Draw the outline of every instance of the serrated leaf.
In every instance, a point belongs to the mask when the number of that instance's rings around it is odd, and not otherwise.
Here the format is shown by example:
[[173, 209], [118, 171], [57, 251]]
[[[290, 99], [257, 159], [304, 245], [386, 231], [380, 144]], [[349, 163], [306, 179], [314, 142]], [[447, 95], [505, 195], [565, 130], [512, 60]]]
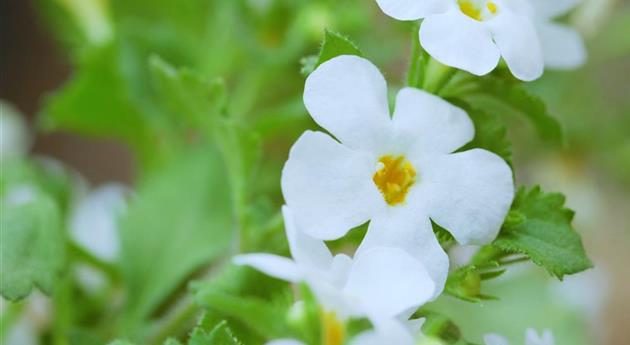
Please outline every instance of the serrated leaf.
[[128, 293], [128, 299], [125, 312], [127, 320], [123, 326], [134, 332], [138, 322], [144, 319], [191, 273], [226, 251], [233, 237], [234, 223], [230, 193], [223, 161], [216, 148], [209, 146], [205, 150], [182, 156], [154, 175], [147, 176], [138, 188], [137, 196], [130, 204], [120, 223], [121, 231], [121, 265]]
[[301, 73], [306, 76], [312, 72], [317, 67], [323, 63], [335, 57], [342, 55], [350, 55], [363, 56], [363, 54], [356, 44], [346, 37], [334, 31], [326, 30], [320, 51], [319, 56], [316, 58], [312, 56], [307, 57], [302, 60], [302, 66]]
[[478, 87], [471, 92], [457, 96], [475, 107], [486, 109], [493, 109], [498, 113], [506, 112], [519, 114], [529, 119], [532, 123], [543, 140], [558, 145], [563, 142], [563, 134], [562, 127], [558, 120], [549, 114], [548, 110], [544, 102], [541, 98], [525, 89], [522, 85], [491, 76], [479, 79]]
[[558, 193], [544, 193], [538, 186], [531, 189], [522, 188], [518, 191], [512, 206], [511, 212], [517, 212], [520, 216], [518, 222], [513, 221], [503, 227], [498, 237], [492, 244], [508, 252], [525, 254], [536, 264], [543, 267], [551, 274], [560, 279], [565, 275], [577, 273], [592, 267], [592, 263], [586, 254], [579, 235], [573, 228], [571, 224], [574, 212], [564, 207], [565, 197]]
[[189, 340], [188, 345], [242, 345], [241, 341], [236, 337], [225, 320], [218, 323], [212, 330], [208, 332], [200, 328], [194, 330]]
[[1, 267], [0, 274], [0, 291], [3, 297], [10, 300], [18, 300], [27, 296], [35, 286], [44, 292], [50, 295], [63, 268], [65, 257], [65, 240], [62, 228], [61, 214], [57, 205], [49, 196], [33, 191], [32, 200], [16, 203], [3, 201], [1, 208], [0, 232], [2, 240], [0, 244]]

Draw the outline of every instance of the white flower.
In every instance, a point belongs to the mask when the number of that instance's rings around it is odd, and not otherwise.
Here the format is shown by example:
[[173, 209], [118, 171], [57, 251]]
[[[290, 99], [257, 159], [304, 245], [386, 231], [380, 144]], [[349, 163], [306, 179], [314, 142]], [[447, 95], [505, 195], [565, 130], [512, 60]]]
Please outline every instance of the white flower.
[[577, 6], [582, 0], [529, 0], [533, 7], [534, 19], [542, 47], [543, 55], [546, 67], [557, 69], [571, 69], [579, 67], [585, 63], [587, 54], [582, 37], [576, 30], [567, 25], [553, 22], [553, 19], [566, 14]]
[[424, 18], [420, 28], [420, 43], [428, 53], [443, 64], [462, 69], [477, 75], [484, 75], [492, 71], [502, 57], [515, 77], [527, 81], [536, 79], [542, 75], [545, 64], [553, 68], [572, 68], [580, 65], [585, 60], [585, 51], [580, 36], [573, 30], [561, 25], [552, 23], [551, 19], [569, 10], [573, 6], [565, 5], [570, 1], [572, 5], [576, 3], [572, 0], [530, 0], [499, 0], [376, 0], [380, 7], [387, 15], [400, 20], [415, 20]]
[[[525, 339], [525, 345], [554, 345], [555, 343], [553, 333], [549, 330], [544, 330], [542, 336], [539, 336], [535, 330], [531, 328], [526, 330]], [[508, 340], [504, 337], [496, 334], [486, 334], [484, 340], [486, 345], [510, 345]]]
[[77, 206], [72, 211], [70, 222], [70, 232], [73, 239], [80, 245], [101, 259], [108, 261], [113, 261], [117, 259], [119, 248], [119, 239], [117, 223], [117, 219], [126, 207], [125, 196], [128, 191], [126, 187], [118, 184], [111, 183], [100, 187], [93, 190], [79, 201]]
[[293, 145], [282, 175], [282, 191], [300, 229], [314, 237], [329, 240], [343, 236], [352, 228], [371, 220], [366, 236], [357, 253], [381, 246], [402, 248], [423, 263], [436, 284], [435, 295], [441, 293], [448, 271], [448, 258], [434, 236], [430, 219], [450, 231], [458, 242], [465, 244], [485, 244], [495, 238], [510, 206], [514, 192], [511, 169], [499, 156], [481, 149], [452, 153], [474, 137], [474, 126], [465, 112], [441, 99], [417, 89], [405, 88], [398, 93], [393, 117], [389, 115], [386, 82], [376, 67], [367, 60], [354, 56], [341, 56], [323, 63], [307, 78], [303, 100], [314, 120], [338, 139], [321, 132], [306, 131]]
[[269, 275], [291, 282], [306, 282], [313, 291], [322, 307], [342, 320], [351, 317], [367, 317], [377, 324], [398, 317], [407, 318], [421, 305], [428, 301], [434, 294], [435, 284], [427, 272], [423, 263], [399, 248], [375, 247], [365, 251], [353, 259], [344, 254], [332, 255], [324, 242], [311, 237], [297, 228], [291, 210], [285, 206], [283, 211], [287, 236], [293, 260], [280, 256], [262, 253], [240, 255], [233, 258], [236, 264], [251, 266]]

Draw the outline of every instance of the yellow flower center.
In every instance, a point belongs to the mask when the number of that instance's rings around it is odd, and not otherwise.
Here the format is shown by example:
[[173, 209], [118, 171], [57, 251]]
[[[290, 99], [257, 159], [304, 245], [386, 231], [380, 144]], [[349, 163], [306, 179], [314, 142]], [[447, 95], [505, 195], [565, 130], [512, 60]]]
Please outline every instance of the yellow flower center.
[[498, 8], [495, 2], [488, 0], [484, 1], [476, 0], [458, 0], [458, 4], [462, 13], [473, 19], [478, 21], [482, 21], [489, 18], [493, 16], [498, 12]]
[[379, 169], [373, 176], [373, 181], [383, 195], [384, 199], [389, 205], [393, 206], [404, 202], [409, 189], [415, 183], [416, 172], [412, 164], [406, 160], [404, 156], [399, 156], [395, 157], [390, 155], [384, 155], [379, 160]]
[[323, 345], [342, 345], [345, 337], [345, 328], [343, 323], [338, 320], [334, 312], [322, 311], [322, 330], [323, 334], [322, 335]]

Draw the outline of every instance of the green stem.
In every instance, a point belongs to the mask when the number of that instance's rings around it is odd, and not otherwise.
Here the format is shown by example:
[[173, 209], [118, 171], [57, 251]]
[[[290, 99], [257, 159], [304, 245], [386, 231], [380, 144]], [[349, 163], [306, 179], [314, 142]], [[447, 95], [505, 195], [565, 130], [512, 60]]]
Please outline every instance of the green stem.
[[76, 259], [76, 260], [81, 261], [103, 272], [108, 277], [110, 281], [115, 282], [119, 282], [121, 278], [119, 270], [112, 264], [101, 259], [97, 257], [72, 241], [68, 241], [68, 248], [70, 252]]
[[158, 331], [155, 335], [151, 337], [148, 343], [157, 345], [161, 344], [169, 337], [177, 336], [190, 327], [199, 311], [197, 306], [194, 302], [192, 298], [186, 298], [168, 316], [156, 326]]
[[424, 83], [424, 73], [426, 62], [426, 54], [420, 45], [419, 40], [419, 24], [415, 23], [412, 28], [412, 47], [410, 63], [407, 76], [407, 85], [412, 87], [421, 88]]

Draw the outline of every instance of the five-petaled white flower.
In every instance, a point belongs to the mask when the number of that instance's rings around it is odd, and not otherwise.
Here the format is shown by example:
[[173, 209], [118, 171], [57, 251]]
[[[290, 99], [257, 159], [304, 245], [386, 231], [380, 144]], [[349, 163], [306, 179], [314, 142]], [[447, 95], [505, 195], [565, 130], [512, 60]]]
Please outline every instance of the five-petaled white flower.
[[365, 251], [353, 259], [344, 254], [332, 255], [323, 240], [316, 239], [301, 231], [295, 223], [291, 210], [286, 205], [283, 209], [287, 237], [293, 260], [280, 256], [262, 253], [237, 255], [233, 260], [236, 264], [251, 266], [269, 275], [291, 282], [305, 282], [312, 290], [325, 311], [329, 325], [324, 326], [334, 329], [336, 323], [351, 317], [368, 317], [376, 329], [357, 336], [354, 344], [381, 344], [376, 339], [391, 339], [385, 343], [413, 344], [413, 329], [419, 330], [418, 320], [407, 320], [412, 313], [434, 295], [435, 284], [425, 268], [425, 264], [401, 249], [388, 247], [375, 247]]
[[[531, 328], [526, 330], [525, 339], [525, 345], [554, 345], [555, 343], [553, 333], [549, 330], [544, 330], [542, 336], [539, 336], [535, 330]], [[495, 334], [486, 334], [484, 340], [486, 345], [510, 345], [509, 341], [505, 337]]]
[[435, 296], [441, 292], [448, 272], [448, 258], [434, 236], [430, 219], [450, 231], [457, 241], [463, 244], [484, 244], [495, 238], [512, 201], [514, 190], [511, 170], [507, 163], [495, 154], [479, 149], [452, 153], [474, 137], [474, 126], [464, 111], [437, 97], [417, 89], [405, 88], [398, 93], [393, 117], [389, 115], [386, 82], [375, 66], [365, 59], [355, 56], [340, 56], [323, 63], [307, 78], [303, 101], [314, 120], [339, 140], [321, 132], [306, 131], [292, 147], [282, 175], [282, 192], [299, 228], [314, 237], [326, 240], [338, 239], [353, 228], [371, 220], [366, 236], [357, 251], [360, 259], [362, 252], [384, 246], [402, 248], [422, 262], [436, 284]]
[[550, 19], [571, 8], [564, 5], [567, 1], [531, 0], [376, 0], [380, 7], [387, 15], [400, 20], [415, 20], [424, 18], [420, 28], [420, 43], [428, 53], [443, 64], [462, 69], [477, 75], [484, 75], [492, 71], [502, 57], [515, 77], [527, 81], [537, 79], [542, 75], [545, 63], [552, 67], [572, 68], [583, 62], [585, 56], [582, 41], [577, 33], [566, 27], [551, 23]]

